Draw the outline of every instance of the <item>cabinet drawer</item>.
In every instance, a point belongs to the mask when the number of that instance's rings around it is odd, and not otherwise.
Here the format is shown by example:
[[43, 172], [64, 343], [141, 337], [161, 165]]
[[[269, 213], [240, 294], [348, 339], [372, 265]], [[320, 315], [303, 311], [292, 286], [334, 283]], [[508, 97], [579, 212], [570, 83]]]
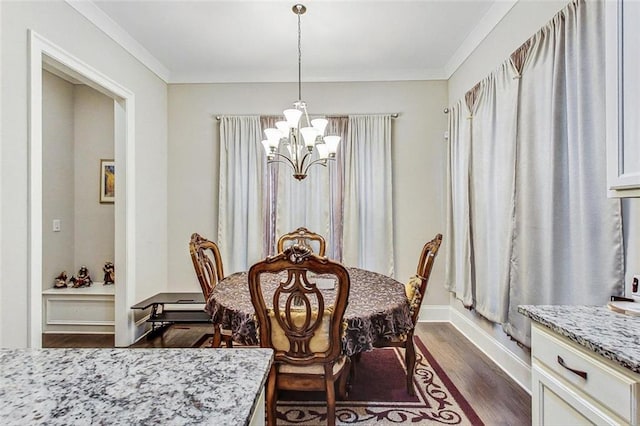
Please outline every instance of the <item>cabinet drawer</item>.
[[556, 378], [554, 374], [549, 372], [545, 365], [539, 364], [535, 359], [532, 368], [532, 425], [557, 426], [591, 426], [596, 425], [603, 426], [607, 425], [616, 426], [628, 423], [604, 409], [601, 405], [583, 397], [573, 386], [565, 384], [561, 379]]
[[618, 371], [615, 367], [597, 359], [598, 355], [588, 351], [554, 334], [546, 329], [536, 325], [532, 330], [532, 356], [547, 367], [554, 374], [573, 385], [576, 389], [599, 403], [629, 423], [636, 421], [635, 404], [637, 380]]

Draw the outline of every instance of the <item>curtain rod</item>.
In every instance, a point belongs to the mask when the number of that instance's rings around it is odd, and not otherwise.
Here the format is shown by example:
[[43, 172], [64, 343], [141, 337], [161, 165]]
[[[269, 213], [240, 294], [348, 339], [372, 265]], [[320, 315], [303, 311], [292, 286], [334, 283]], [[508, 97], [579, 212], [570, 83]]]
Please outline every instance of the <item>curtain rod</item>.
[[[321, 114], [313, 113], [312, 116], [316, 116], [337, 117], [347, 117], [350, 115], [354, 116], [355, 115], [366, 115], [364, 114], [334, 114], [336, 113], [330, 114]], [[281, 114], [252, 114], [250, 115], [269, 116], [276, 116]], [[399, 117], [399, 113], [390, 113], [391, 118], [395, 118], [394, 119]], [[217, 115], [214, 117], [219, 121], [222, 117], [223, 116]], [[386, 113], [377, 113], [375, 114], [371, 114], [374, 115], [383, 115]]]

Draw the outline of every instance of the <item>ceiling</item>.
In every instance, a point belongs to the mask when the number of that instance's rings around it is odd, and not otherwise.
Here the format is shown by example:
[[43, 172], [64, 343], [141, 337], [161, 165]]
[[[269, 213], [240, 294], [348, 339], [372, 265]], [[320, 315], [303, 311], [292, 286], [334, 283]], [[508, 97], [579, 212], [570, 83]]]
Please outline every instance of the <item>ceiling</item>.
[[[296, 1], [171, 1], [135, 0], [76, 2], [68, 2], [131, 52], [167, 82], [272, 82], [297, 81], [297, 18], [291, 9]], [[301, 16], [302, 52], [302, 81], [373, 81], [447, 79], [517, 0], [434, 0], [392, 1], [358, 0], [315, 0], [306, 2], [307, 12]]]

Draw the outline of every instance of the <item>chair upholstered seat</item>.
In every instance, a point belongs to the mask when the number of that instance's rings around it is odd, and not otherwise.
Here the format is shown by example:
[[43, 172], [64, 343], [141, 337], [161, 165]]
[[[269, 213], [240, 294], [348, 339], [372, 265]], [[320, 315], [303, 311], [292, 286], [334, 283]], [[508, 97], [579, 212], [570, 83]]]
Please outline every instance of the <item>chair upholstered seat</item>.
[[[287, 374], [302, 374], [317, 375], [324, 376], [324, 369], [322, 364], [301, 365], [283, 364], [277, 365], [278, 373]], [[338, 375], [348, 362], [348, 357], [342, 354], [335, 362], [333, 366], [333, 374]]]
[[409, 303], [409, 307], [411, 315], [413, 315], [415, 311], [420, 309], [422, 297], [421, 290], [422, 283], [423, 279], [417, 275], [413, 275], [408, 281], [405, 285], [405, 292]]
[[378, 343], [377, 345], [378, 347], [385, 346], [385, 343], [402, 343], [406, 342], [408, 335], [406, 334], [402, 334], [404, 335], [397, 336], [393, 336], [390, 338]]

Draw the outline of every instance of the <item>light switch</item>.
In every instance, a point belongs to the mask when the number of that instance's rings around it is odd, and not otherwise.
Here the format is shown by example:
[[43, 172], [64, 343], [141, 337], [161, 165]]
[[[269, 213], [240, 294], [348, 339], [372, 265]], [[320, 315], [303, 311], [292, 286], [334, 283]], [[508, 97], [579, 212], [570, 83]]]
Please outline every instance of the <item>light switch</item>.
[[61, 230], [61, 220], [58, 219], [54, 219], [53, 222], [53, 231], [56, 232], [60, 232]]

